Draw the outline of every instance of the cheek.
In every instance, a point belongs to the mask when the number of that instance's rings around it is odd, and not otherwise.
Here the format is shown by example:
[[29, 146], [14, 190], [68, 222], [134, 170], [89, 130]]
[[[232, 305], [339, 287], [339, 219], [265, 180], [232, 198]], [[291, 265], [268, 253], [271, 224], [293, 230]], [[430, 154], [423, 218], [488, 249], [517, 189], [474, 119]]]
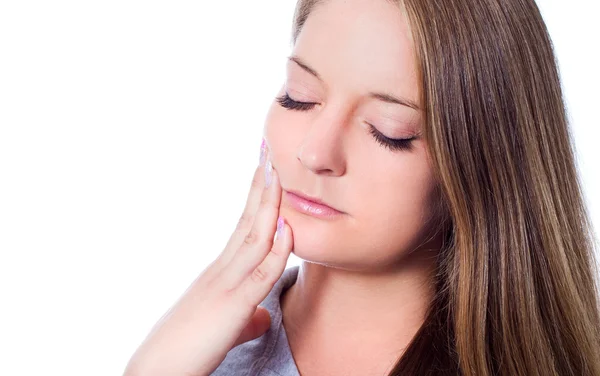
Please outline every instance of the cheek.
[[367, 188], [370, 192], [365, 194], [366, 199], [360, 210], [362, 215], [360, 216], [361, 232], [372, 235], [374, 240], [380, 247], [387, 248], [390, 253], [411, 247], [420, 240], [421, 233], [429, 216], [430, 200], [433, 185], [428, 173], [416, 167], [407, 166], [401, 168], [392, 176], [384, 172], [385, 179], [372, 185], [371, 189]]
[[428, 234], [426, 223], [431, 214], [433, 193], [435, 187], [428, 165], [421, 163], [422, 159], [417, 157], [411, 158], [396, 157], [389, 166], [379, 168], [375, 171], [371, 168], [368, 173], [368, 178], [357, 180], [352, 190], [355, 197], [353, 208], [354, 220], [351, 227], [344, 237], [340, 238], [346, 253], [344, 257], [349, 264], [375, 267], [394, 263], [420, 245]]
[[[281, 211], [292, 228], [294, 240], [294, 253], [302, 259], [323, 264], [358, 269], [371, 265], [387, 264], [396, 260], [413, 247], [421, 240], [425, 221], [429, 215], [429, 201], [433, 186], [425, 152], [414, 152], [410, 155], [394, 155], [364, 138], [356, 139], [363, 145], [371, 145], [365, 148], [348, 141], [347, 146], [355, 151], [348, 155], [349, 174], [341, 178], [346, 181], [337, 187], [340, 201], [351, 215], [343, 220], [336, 222], [321, 221], [304, 216], [287, 207], [282, 207]], [[296, 151], [298, 140], [302, 139], [303, 120], [273, 102], [267, 114], [264, 127], [264, 133], [282, 181], [291, 184], [302, 175], [295, 157], [289, 154]]]
[[277, 154], [283, 150], [292, 150], [293, 147], [301, 137], [299, 123], [300, 119], [289, 111], [283, 108], [278, 104], [274, 102], [269, 109], [265, 120], [263, 134], [267, 141], [272, 153]]

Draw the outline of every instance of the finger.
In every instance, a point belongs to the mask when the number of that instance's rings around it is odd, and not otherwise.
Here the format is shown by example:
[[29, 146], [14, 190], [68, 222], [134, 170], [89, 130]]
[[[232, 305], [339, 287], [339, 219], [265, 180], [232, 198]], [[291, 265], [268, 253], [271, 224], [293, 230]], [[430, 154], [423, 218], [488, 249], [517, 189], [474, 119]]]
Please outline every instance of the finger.
[[245, 237], [252, 227], [256, 216], [265, 187], [265, 179], [267, 164], [270, 160], [269, 148], [266, 148], [265, 153], [265, 162], [257, 168], [252, 184], [243, 212], [238, 222], [238, 224], [228, 243], [232, 246], [235, 252], [242, 244]]
[[253, 307], [264, 300], [284, 271], [290, 254], [293, 247], [293, 235], [290, 226], [284, 222], [282, 232], [275, 242], [271, 250], [263, 260], [242, 283], [235, 293], [240, 301], [244, 301], [249, 307]]
[[[238, 221], [236, 228], [230, 237], [225, 247], [224, 251], [220, 254], [215, 262], [217, 268], [221, 268], [229, 263], [237, 250], [242, 244], [246, 236], [252, 227], [260, 202], [263, 190], [265, 189], [265, 172], [266, 162], [256, 167], [253, 177], [248, 195], [243, 212]], [[265, 162], [269, 157], [269, 149], [265, 145]]]
[[[254, 223], [251, 229], [245, 237], [243, 243], [237, 251], [229, 264], [223, 269], [223, 281], [226, 285], [226, 289], [233, 289], [239, 285], [264, 259], [273, 246], [273, 239], [275, 234], [281, 199], [281, 188], [276, 170], [272, 169], [271, 185], [263, 191]], [[270, 165], [270, 160], [268, 160], [266, 165]]]

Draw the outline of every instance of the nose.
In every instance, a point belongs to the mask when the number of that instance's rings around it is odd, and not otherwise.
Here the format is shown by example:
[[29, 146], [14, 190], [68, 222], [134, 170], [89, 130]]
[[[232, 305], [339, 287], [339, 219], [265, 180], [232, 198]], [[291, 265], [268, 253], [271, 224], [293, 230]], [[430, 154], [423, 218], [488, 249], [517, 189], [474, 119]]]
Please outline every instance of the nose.
[[344, 135], [343, 122], [339, 120], [332, 121], [331, 118], [321, 117], [316, 119], [298, 148], [297, 159], [308, 169], [317, 174], [332, 176], [340, 176], [345, 173], [346, 163], [344, 155], [343, 140]]

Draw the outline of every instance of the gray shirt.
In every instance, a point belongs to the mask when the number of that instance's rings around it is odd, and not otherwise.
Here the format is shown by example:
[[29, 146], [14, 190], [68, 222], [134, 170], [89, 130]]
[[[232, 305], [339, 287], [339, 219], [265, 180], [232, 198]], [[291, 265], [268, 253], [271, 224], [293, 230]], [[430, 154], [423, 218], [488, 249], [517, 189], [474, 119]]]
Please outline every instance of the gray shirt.
[[239, 345], [230, 350], [224, 360], [210, 376], [300, 376], [291, 352], [285, 329], [282, 323], [282, 315], [280, 303], [280, 297], [288, 288], [296, 282], [299, 266], [294, 266], [285, 270], [268, 295], [259, 305], [265, 308], [269, 311], [271, 319], [271, 326], [266, 333], [255, 339]]

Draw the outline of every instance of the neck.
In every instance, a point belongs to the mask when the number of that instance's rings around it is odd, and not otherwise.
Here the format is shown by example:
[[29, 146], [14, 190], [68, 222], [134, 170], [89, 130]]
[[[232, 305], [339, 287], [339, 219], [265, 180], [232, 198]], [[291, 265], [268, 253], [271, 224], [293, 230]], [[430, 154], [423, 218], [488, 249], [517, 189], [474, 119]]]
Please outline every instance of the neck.
[[314, 354], [321, 354], [325, 358], [342, 354], [356, 354], [356, 349], [371, 349], [380, 355], [387, 351], [396, 360], [423, 322], [435, 290], [432, 281], [432, 274], [435, 269], [435, 255], [430, 252], [413, 252], [393, 268], [376, 271], [352, 271], [304, 261], [299, 268], [297, 281], [281, 296], [281, 306], [284, 324], [292, 352], [296, 360], [308, 351], [314, 361]]

